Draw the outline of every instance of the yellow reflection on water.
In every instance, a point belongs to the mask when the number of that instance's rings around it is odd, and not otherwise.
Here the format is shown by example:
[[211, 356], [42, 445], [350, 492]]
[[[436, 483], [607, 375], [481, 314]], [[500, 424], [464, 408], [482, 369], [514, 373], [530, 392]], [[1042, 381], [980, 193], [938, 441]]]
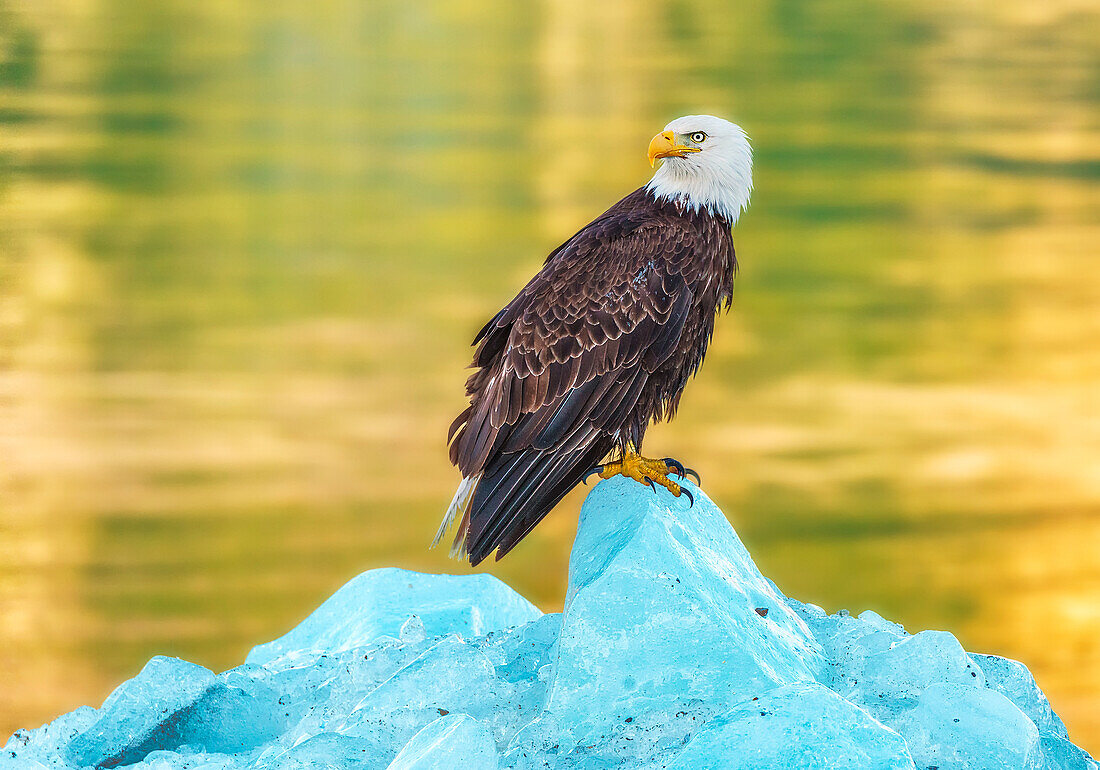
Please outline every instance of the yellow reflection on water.
[[[277, 636], [350, 576], [377, 565], [463, 572], [426, 545], [456, 481], [443, 447], [446, 426], [460, 407], [469, 337], [565, 237], [646, 178], [645, 141], [672, 116], [697, 110], [725, 113], [747, 126], [757, 150], [756, 199], [736, 232], [742, 268], [735, 303], [675, 424], [654, 429], [648, 442], [694, 464], [765, 570], [785, 591], [833, 610], [873, 608], [912, 629], [949, 628], [971, 649], [1014, 656], [1030, 665], [1079, 744], [1100, 752], [1100, 253], [1100, 121], [1095, 83], [1100, 17], [1088, 3], [764, 2], [746, 8], [705, 0], [541, 3], [535, 10], [505, 2], [276, 4], [0, 0], [0, 736], [101, 697], [154, 653], [177, 654], [218, 669], [238, 664], [251, 644]], [[503, 563], [487, 567], [548, 610], [560, 607], [578, 492]]]

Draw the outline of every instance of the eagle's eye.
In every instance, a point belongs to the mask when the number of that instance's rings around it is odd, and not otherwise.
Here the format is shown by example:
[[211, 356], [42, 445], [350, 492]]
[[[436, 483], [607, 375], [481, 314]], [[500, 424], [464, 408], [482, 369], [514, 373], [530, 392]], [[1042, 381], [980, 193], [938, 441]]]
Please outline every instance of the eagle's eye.
[[689, 136], [690, 140], [695, 143], [701, 143], [707, 138], [707, 134], [701, 131], [692, 132]]

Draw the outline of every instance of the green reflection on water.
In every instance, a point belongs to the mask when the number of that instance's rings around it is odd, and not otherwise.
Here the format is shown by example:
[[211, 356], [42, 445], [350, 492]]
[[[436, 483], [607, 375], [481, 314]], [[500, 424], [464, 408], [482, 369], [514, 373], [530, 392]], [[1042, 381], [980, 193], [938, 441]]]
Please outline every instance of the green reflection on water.
[[[1098, 276], [1098, 15], [1072, 2], [963, 7], [948, 3], [764, 2], [745, 8], [709, 0], [650, 3], [320, 3], [257, 9], [241, 3], [51, 1], [0, 6], [0, 453], [0, 600], [10, 621], [0, 632], [0, 734], [95, 698], [157, 651], [178, 654], [217, 668], [238, 663], [250, 644], [277, 635], [353, 573], [379, 564], [462, 571], [425, 545], [456, 480], [442, 450], [446, 426], [459, 408], [470, 334], [526, 280], [548, 250], [647, 177], [643, 147], [669, 117], [699, 110], [730, 115], [748, 128], [757, 150], [756, 198], [736, 233], [742, 267], [736, 304], [674, 426], [657, 428], [649, 441], [694, 463], [768, 573], [786, 590], [834, 609], [872, 607], [910, 626], [951, 628], [971, 647], [1021, 657], [1035, 670], [1079, 742], [1100, 748], [1100, 572], [1095, 559], [1100, 504]], [[577, 494], [494, 572], [548, 609], [560, 605]]]

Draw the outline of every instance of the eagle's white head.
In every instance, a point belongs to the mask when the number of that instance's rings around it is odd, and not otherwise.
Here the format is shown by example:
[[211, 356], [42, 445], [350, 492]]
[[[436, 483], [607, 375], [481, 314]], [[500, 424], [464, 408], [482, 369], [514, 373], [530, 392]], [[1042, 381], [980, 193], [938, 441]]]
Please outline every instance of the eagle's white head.
[[691, 115], [672, 120], [650, 143], [648, 154], [651, 166], [660, 158], [664, 161], [646, 187], [655, 197], [677, 201], [694, 210], [705, 209], [734, 223], [748, 204], [752, 188], [752, 154], [747, 135], [739, 126], [723, 119], [708, 115]]

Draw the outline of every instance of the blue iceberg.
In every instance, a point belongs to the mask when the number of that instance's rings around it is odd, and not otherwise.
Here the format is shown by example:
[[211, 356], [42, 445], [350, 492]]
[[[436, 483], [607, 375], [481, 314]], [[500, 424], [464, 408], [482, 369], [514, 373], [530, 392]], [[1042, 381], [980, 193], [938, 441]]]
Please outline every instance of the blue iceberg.
[[876, 770], [1021, 768], [1025, 770], [1100, 770], [1091, 756], [1070, 742], [1064, 726], [1024, 665], [996, 656], [968, 654], [951, 634], [933, 630], [913, 634], [872, 612], [832, 614], [786, 597], [761, 574], [720, 510], [693, 485], [694, 505], [621, 478], [600, 482], [584, 505], [571, 562], [564, 613], [545, 614], [490, 575], [426, 575], [395, 569], [372, 570], [354, 578], [287, 635], [253, 649], [241, 666], [220, 674], [180, 660], [157, 657], [95, 710], [85, 706], [35, 730], [18, 730], [0, 752], [0, 768], [140, 768], [144, 770], [265, 770], [324, 767], [372, 770], [598, 768], [865, 768]]
[[804, 622], [788, 607], [779, 593], [761, 574], [720, 510], [700, 493], [694, 506], [687, 499], [639, 495], [635, 483], [604, 484], [583, 511], [570, 565], [569, 587], [546, 708], [559, 727], [584, 742], [596, 739], [631, 715], [658, 710], [677, 712], [701, 702], [714, 709], [739, 703], [784, 684], [816, 680], [825, 668], [824, 652]]
[[265, 664], [285, 654], [312, 651], [332, 653], [366, 646], [383, 637], [400, 638], [403, 626], [414, 615], [426, 635], [437, 636], [452, 632], [466, 637], [480, 636], [490, 631], [526, 623], [542, 615], [536, 607], [496, 578], [487, 574], [469, 576], [427, 575], [394, 568], [385, 568], [368, 571], [349, 581], [300, 624], [284, 636], [253, 648], [246, 659], [247, 663]]

